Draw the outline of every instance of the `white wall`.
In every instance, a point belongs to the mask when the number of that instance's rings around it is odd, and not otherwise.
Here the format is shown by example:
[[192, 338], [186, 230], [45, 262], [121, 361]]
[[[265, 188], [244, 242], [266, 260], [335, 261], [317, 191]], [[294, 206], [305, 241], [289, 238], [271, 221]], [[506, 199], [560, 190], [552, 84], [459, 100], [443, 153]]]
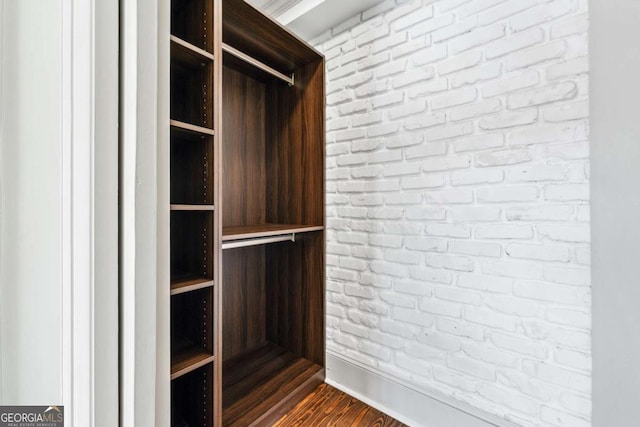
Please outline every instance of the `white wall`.
[[638, 331], [640, 323], [640, 290], [638, 274], [638, 242], [640, 238], [640, 194], [638, 187], [640, 180], [640, 127], [638, 103], [640, 99], [640, 26], [640, 2], [628, 0], [590, 1], [591, 21], [590, 44], [591, 90], [592, 189], [593, 279], [593, 425], [597, 427], [638, 425], [638, 387], [640, 383], [640, 335]]
[[587, 0], [422, 0], [389, 1], [357, 15], [313, 41], [327, 57], [327, 81], [328, 353], [421, 392], [449, 397], [521, 425], [585, 426], [590, 423], [591, 357], [588, 100]]
[[1, 36], [0, 53], [1, 72], [0, 107], [0, 331], [1, 372], [0, 404], [53, 404], [62, 402], [62, 382], [61, 375], [62, 357], [61, 294], [62, 198], [61, 146], [62, 142], [61, 41], [62, 36], [61, 1], [19, 0], [1, 0], [0, 25]]

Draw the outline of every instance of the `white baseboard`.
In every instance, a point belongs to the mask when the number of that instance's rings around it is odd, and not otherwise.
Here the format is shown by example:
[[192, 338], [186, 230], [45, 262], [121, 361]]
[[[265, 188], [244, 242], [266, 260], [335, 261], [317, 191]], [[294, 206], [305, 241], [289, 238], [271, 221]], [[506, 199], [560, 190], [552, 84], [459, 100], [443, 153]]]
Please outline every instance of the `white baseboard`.
[[344, 392], [412, 427], [517, 427], [513, 423], [461, 402], [435, 392], [428, 394], [399, 383], [391, 378], [384, 376], [354, 362], [346, 360], [334, 354], [326, 353], [326, 363], [327, 383]]

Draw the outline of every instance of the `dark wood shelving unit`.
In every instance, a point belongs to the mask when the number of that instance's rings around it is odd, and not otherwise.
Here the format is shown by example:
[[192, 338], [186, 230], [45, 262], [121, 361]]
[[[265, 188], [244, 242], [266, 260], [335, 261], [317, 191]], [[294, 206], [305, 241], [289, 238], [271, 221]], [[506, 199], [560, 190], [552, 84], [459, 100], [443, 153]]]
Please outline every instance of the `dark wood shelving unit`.
[[175, 426], [260, 426], [272, 423], [324, 380], [324, 272], [325, 268], [324, 201], [324, 56], [242, 0], [171, 0], [170, 145], [171, 173], [170, 177], [171, 329], [171, 423]]

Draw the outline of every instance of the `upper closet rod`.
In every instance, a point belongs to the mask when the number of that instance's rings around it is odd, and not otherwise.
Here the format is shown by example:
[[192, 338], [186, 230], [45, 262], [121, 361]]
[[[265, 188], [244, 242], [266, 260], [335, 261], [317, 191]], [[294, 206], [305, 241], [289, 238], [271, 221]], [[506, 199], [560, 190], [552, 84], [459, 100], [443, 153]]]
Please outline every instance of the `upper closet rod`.
[[288, 86], [294, 86], [294, 74], [292, 73], [290, 77], [272, 68], [258, 60], [228, 45], [229, 44], [222, 43], [222, 50], [249, 64], [270, 74], [284, 81], [290, 85]]

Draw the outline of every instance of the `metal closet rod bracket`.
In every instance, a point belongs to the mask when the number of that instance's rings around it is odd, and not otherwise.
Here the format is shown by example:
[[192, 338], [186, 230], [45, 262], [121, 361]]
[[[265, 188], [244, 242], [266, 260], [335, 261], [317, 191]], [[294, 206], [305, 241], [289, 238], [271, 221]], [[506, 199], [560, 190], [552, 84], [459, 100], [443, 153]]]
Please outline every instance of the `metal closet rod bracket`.
[[222, 249], [229, 249], [245, 247], [288, 241], [295, 242], [295, 233], [289, 233], [289, 234], [271, 237], [263, 237], [247, 239], [243, 239], [232, 241], [222, 243]]
[[282, 73], [269, 66], [245, 53], [225, 43], [222, 43], [222, 50], [243, 61], [248, 64], [253, 66], [274, 76], [281, 80], [285, 81], [289, 86], [295, 86], [295, 74], [293, 73], [289, 76]]

